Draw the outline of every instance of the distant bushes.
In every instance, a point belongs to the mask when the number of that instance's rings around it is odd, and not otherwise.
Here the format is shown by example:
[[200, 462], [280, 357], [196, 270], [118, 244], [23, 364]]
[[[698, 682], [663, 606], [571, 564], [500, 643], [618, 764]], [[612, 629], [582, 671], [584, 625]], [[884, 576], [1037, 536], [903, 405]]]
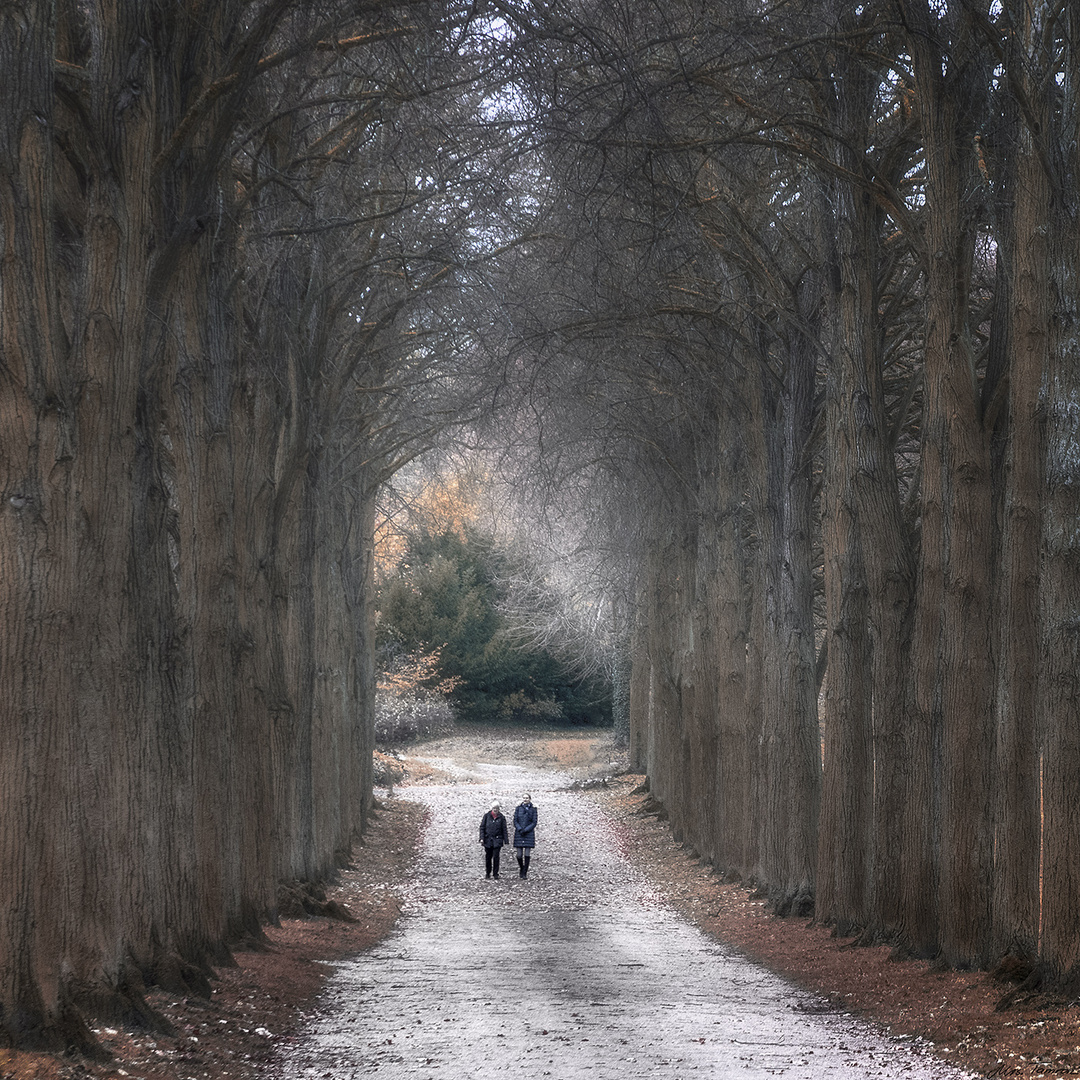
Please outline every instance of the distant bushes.
[[534, 699], [521, 691], [515, 691], [506, 695], [499, 701], [497, 717], [500, 721], [554, 723], [564, 720], [565, 716], [562, 706], [557, 702], [549, 698]]
[[376, 745], [389, 746], [447, 733], [453, 729], [455, 712], [447, 696], [456, 688], [456, 680], [442, 676], [439, 670], [439, 650], [430, 653], [400, 654], [389, 660], [376, 688], [374, 731]]
[[454, 711], [449, 702], [419, 695], [408, 698], [397, 697], [379, 690], [376, 695], [375, 710], [375, 738], [377, 745], [391, 745], [411, 741], [418, 738], [444, 734], [453, 729]]
[[[611, 723], [611, 688], [598, 678], [585, 678], [564, 660], [542, 646], [524, 644], [507, 624], [499, 606], [506, 600], [507, 582], [519, 569], [511, 552], [488, 535], [466, 526], [460, 533], [448, 528], [440, 532], [419, 528], [404, 535], [405, 550], [396, 566], [383, 577], [378, 594], [378, 643], [381, 652], [433, 658], [430, 666], [417, 673], [416, 685], [430, 689], [437, 682], [440, 694], [449, 697], [462, 719], [484, 722], [509, 721], [602, 724]], [[411, 729], [414, 716], [426, 720], [431, 702], [421, 695], [398, 695], [392, 710]]]

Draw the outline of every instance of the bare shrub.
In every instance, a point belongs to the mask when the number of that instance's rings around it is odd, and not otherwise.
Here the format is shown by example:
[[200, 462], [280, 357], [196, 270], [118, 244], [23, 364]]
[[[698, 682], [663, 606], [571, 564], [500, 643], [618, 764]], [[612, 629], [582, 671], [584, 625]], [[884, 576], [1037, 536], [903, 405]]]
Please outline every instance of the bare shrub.
[[447, 697], [455, 688], [458, 680], [438, 677], [439, 650], [424, 654], [399, 654], [392, 659], [377, 684], [375, 699], [375, 741], [377, 746], [392, 746], [422, 738], [445, 734], [453, 729], [455, 712]]

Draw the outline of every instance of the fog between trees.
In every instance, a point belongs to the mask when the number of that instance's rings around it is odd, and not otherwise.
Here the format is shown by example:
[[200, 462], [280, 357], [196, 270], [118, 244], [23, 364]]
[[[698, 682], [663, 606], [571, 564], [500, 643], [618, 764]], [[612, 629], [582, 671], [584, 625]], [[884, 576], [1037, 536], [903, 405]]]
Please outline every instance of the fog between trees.
[[150, 1023], [143, 987], [196, 991], [231, 943], [274, 916], [279, 882], [322, 879], [346, 856], [370, 806], [372, 532], [378, 487], [431, 446], [467, 436], [499, 449], [522, 508], [549, 507], [576, 522], [613, 612], [615, 685], [628, 697], [631, 751], [681, 836], [723, 872], [763, 886], [775, 905], [955, 966], [990, 966], [1010, 953], [1053, 984], [1073, 985], [1080, 961], [1078, 537], [1080, 27], [1072, 4], [975, 0], [697, 4], [240, 2], [29, 3], [0, 10], [0, 695], [5, 749], [0, 824], [0, 1027], [12, 1042], [89, 1046], [86, 1015]]

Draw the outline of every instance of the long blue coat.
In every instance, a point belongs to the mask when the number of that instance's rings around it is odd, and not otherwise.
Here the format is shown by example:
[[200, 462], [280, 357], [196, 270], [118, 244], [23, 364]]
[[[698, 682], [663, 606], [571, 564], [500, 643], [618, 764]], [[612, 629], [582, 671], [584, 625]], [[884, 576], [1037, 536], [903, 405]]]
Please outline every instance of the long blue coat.
[[514, 813], [514, 825], [515, 833], [513, 847], [518, 848], [532, 849], [535, 845], [535, 829], [537, 824], [538, 816], [536, 807], [531, 802], [519, 804]]

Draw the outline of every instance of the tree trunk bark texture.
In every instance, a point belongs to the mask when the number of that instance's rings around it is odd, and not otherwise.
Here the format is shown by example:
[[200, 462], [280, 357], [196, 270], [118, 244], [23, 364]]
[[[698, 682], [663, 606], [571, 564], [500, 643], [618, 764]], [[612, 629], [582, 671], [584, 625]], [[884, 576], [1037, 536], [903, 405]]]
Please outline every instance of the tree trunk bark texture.
[[[644, 595], [652, 694], [634, 696], [632, 748], [641, 747], [653, 795], [666, 806], [674, 833], [728, 877], [755, 881], [768, 890], [775, 911], [812, 912], [820, 787], [820, 752], [816, 703], [815, 646], [812, 619], [812, 476], [806, 448], [812, 418], [812, 367], [801, 342], [790, 355], [782, 398], [772, 393], [774, 379], [755, 363], [743, 389], [742, 416], [750, 404], [764, 424], [750, 423], [750, 432], [769, 430], [773, 438], [756, 437], [744, 455], [733, 438], [735, 411], [726, 417], [727, 430], [712, 436], [712, 458], [702, 456], [686, 473], [695, 477], [694, 492], [678, 502], [669, 492], [647, 548]], [[741, 533], [745, 502], [742, 485], [748, 481], [758, 540], [751, 556]]]
[[[997, 681], [995, 703], [997, 798], [995, 809], [992, 958], [1010, 957], [1028, 965], [1039, 955], [1041, 834], [1039, 717], [1044, 689], [1041, 654], [1039, 599], [1045, 481], [1045, 425], [1040, 402], [1049, 359], [1051, 184], [1030, 125], [1018, 125], [1012, 170], [1012, 213], [999, 229], [1010, 274], [1008, 414], [1004, 464], [1000, 579], [997, 600]], [[1053, 83], [1043, 51], [1044, 11], [1040, 17], [1038, 4], [1019, 8], [1010, 62], [1021, 82], [1034, 121], [1043, 132], [1052, 130], [1048, 97]]]
[[901, 822], [905, 803], [902, 772], [906, 758], [905, 725], [910, 646], [909, 621], [913, 587], [909, 543], [899, 500], [882, 375], [883, 359], [876, 319], [880, 301], [879, 283], [881, 211], [871, 197], [863, 166], [871, 136], [875, 83], [866, 70], [842, 55], [838, 60], [845, 92], [836, 103], [838, 130], [844, 133], [837, 165], [850, 180], [836, 181], [835, 221], [822, 240], [835, 235], [835, 293], [830, 310], [834, 339], [828, 376], [823, 536], [828, 662], [825, 692], [823, 818], [820, 833], [818, 919], [835, 927], [837, 934], [861, 933], [863, 942], [895, 941], [899, 921]]
[[1075, 931], [1080, 919], [1080, 802], [1077, 798], [1077, 778], [1080, 774], [1080, 517], [1080, 201], [1076, 185], [1080, 160], [1080, 52], [1076, 45], [1080, 19], [1071, 6], [1063, 13], [1066, 42], [1062, 79], [1064, 93], [1056, 127], [1043, 145], [1053, 148], [1055, 198], [1050, 219], [1049, 242], [1051, 316], [1046, 375], [1043, 382], [1041, 415], [1045, 417], [1044, 498], [1041, 524], [1040, 653], [1043, 779], [1043, 896], [1040, 960], [1048, 980], [1073, 994], [1080, 985], [1080, 942]]
[[968, 322], [974, 237], [966, 196], [975, 175], [972, 151], [975, 81], [971, 63], [972, 29], [961, 19], [946, 63], [930, 29], [932, 13], [920, 2], [910, 16], [925, 32], [912, 35], [920, 116], [927, 153], [926, 215], [927, 285], [922, 443], [921, 447], [922, 517], [914, 639], [916, 752], [912, 756], [911, 817], [905, 871], [908, 931], [918, 951], [940, 950], [943, 960], [958, 967], [978, 966], [986, 961], [992, 845], [990, 802], [992, 689], [990, 561], [992, 532], [989, 439], [983, 427]]

